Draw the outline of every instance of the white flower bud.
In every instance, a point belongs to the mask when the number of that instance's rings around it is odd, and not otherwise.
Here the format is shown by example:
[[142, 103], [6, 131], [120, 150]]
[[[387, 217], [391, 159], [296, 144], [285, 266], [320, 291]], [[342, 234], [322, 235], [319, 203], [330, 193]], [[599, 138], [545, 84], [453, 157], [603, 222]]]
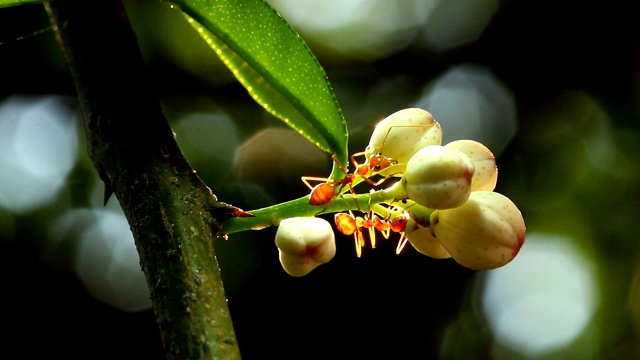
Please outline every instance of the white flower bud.
[[431, 145], [423, 148], [412, 157], [407, 164], [406, 171], [403, 177], [404, 190], [408, 198], [423, 206], [432, 209], [448, 209], [458, 207], [466, 202], [471, 191], [471, 182], [474, 172], [474, 166], [467, 156], [460, 152], [436, 145]]
[[297, 277], [306, 275], [318, 266], [329, 261], [334, 257], [336, 249], [335, 244], [335, 236], [332, 228], [329, 222], [321, 218], [311, 217], [298, 217], [282, 220], [279, 226], [276, 235], [275, 243], [278, 248], [280, 261], [285, 271], [289, 274]]
[[436, 122], [431, 114], [425, 110], [417, 108], [408, 108], [396, 112], [379, 122], [373, 132], [365, 152], [367, 159], [376, 154], [380, 153], [386, 157], [399, 162], [394, 168], [394, 172], [404, 172], [404, 167], [411, 157], [419, 150], [428, 145], [440, 145], [442, 140], [442, 131], [439, 123]]
[[456, 261], [462, 265], [475, 270], [496, 268], [504, 265], [511, 261], [518, 253], [524, 241], [525, 235], [525, 224], [522, 215], [514, 203], [508, 198], [498, 193], [484, 191], [472, 192], [468, 201], [462, 206], [452, 209], [439, 211], [436, 222], [432, 225], [435, 236]]
[[419, 252], [427, 256], [438, 259], [443, 259], [450, 258], [451, 256], [438, 240], [432, 235], [429, 227], [415, 227], [416, 229], [406, 235], [411, 245]]
[[494, 155], [488, 148], [481, 143], [471, 140], [458, 140], [445, 145], [445, 147], [451, 150], [456, 150], [461, 152], [468, 156], [472, 163], [474, 164], [475, 170], [472, 180], [471, 187], [471, 191], [493, 191], [496, 185], [498, 173]]

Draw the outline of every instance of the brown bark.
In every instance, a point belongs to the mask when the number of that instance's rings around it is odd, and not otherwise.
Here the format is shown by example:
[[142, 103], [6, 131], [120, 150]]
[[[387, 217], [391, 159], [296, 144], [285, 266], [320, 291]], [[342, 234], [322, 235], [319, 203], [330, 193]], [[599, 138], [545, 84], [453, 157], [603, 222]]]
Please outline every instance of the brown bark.
[[106, 198], [113, 191], [121, 205], [132, 229], [140, 257], [141, 266], [146, 276], [155, 312], [168, 358], [183, 359], [216, 358], [240, 358], [239, 352], [212, 243], [220, 228], [221, 221], [233, 215], [234, 208], [218, 201], [189, 165], [179, 149], [155, 95], [134, 35], [120, 0], [58, 0], [51, 3], [48, 9], [73, 76], [83, 114], [90, 156], [106, 185]]

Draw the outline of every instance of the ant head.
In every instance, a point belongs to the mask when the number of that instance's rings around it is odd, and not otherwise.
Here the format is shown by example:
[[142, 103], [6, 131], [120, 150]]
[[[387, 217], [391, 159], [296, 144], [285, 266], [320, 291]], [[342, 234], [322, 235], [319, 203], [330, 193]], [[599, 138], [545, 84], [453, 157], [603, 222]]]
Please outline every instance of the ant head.
[[389, 158], [385, 156], [380, 153], [378, 153], [374, 155], [369, 159], [369, 165], [372, 171], [377, 172], [383, 170], [388, 167], [392, 165], [397, 164], [397, 161], [393, 159]]
[[405, 229], [409, 218], [407, 214], [401, 214], [397, 216], [391, 221], [391, 227], [392, 231], [397, 232], [403, 232]]

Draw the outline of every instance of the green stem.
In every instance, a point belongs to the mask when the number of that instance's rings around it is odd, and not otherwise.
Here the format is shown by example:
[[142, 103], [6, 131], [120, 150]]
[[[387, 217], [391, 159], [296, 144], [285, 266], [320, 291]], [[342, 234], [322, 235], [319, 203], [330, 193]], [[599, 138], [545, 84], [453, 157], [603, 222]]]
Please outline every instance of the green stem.
[[[223, 224], [222, 233], [228, 234], [240, 231], [251, 230], [257, 230], [272, 226], [277, 226], [283, 219], [294, 217], [308, 217], [326, 213], [332, 213], [350, 210], [362, 210], [367, 211], [376, 205], [384, 203], [389, 204], [400, 199], [406, 198], [403, 187], [400, 181], [386, 189], [364, 194], [358, 194], [355, 198], [350, 194], [341, 194], [328, 205], [318, 206], [311, 206], [307, 196], [279, 204], [248, 212], [255, 216], [248, 218], [231, 218], [226, 220]], [[382, 215], [383, 211], [376, 207], [379, 210], [373, 210]], [[363, 180], [359, 179], [355, 184]], [[366, 204], [367, 208], [362, 208]], [[357, 204], [361, 205], [359, 209]]]

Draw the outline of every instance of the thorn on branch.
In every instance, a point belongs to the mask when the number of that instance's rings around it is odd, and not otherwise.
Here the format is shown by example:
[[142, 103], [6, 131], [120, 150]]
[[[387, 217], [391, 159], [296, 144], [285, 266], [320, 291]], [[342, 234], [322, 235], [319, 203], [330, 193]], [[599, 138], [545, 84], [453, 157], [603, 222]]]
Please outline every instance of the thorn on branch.
[[212, 207], [211, 212], [213, 216], [217, 219], [222, 220], [233, 217], [239, 217], [243, 218], [248, 217], [254, 217], [254, 215], [241, 209], [237, 207], [220, 201], [216, 201]]

